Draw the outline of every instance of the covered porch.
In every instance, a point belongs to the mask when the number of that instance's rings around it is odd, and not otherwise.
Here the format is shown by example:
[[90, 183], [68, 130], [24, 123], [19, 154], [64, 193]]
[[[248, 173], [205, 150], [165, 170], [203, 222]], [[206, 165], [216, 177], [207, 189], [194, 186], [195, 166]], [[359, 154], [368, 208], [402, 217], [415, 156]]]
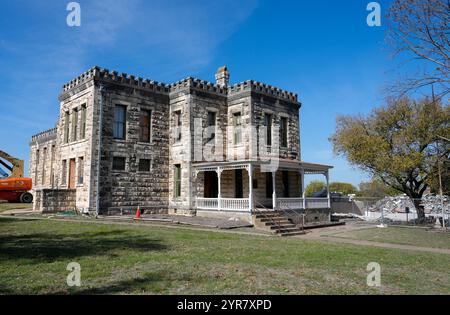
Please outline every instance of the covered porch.
[[[253, 213], [255, 209], [262, 210], [273, 210], [330, 209], [329, 172], [331, 166], [288, 160], [279, 160], [275, 162], [253, 161], [243, 161], [204, 163], [194, 164], [196, 179], [194, 185], [196, 189], [195, 206], [197, 210], [236, 213]], [[315, 175], [319, 174], [325, 176], [327, 187], [327, 198], [306, 198], [305, 193], [305, 176], [311, 174]]]

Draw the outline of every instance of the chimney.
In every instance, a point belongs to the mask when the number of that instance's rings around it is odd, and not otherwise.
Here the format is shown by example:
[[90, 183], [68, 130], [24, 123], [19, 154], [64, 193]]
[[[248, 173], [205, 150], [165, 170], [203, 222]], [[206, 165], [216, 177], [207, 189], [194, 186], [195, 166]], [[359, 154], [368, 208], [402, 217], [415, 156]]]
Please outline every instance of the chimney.
[[220, 67], [215, 75], [216, 83], [218, 85], [225, 88], [228, 87], [230, 76], [230, 74], [226, 66], [222, 66], [224, 67]]

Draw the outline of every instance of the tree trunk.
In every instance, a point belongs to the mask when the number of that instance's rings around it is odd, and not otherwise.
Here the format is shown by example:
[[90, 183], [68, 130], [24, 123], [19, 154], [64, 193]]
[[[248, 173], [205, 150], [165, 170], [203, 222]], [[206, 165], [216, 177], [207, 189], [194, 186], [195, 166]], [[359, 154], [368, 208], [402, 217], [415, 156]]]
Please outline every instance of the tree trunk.
[[425, 221], [425, 215], [424, 208], [421, 204], [421, 199], [417, 198], [413, 198], [413, 202], [418, 216], [418, 221], [421, 223]]

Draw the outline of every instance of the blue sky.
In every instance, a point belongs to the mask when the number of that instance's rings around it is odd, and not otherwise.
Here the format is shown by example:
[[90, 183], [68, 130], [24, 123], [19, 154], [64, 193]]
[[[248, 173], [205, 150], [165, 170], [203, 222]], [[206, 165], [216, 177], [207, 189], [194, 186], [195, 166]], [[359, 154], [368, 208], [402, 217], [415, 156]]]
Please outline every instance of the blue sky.
[[[95, 65], [163, 82], [171, 82], [190, 76], [212, 81], [218, 66], [228, 65], [233, 83], [251, 79], [263, 82], [298, 93], [303, 106], [301, 112], [302, 160], [333, 165], [332, 181], [344, 181], [356, 184], [367, 179], [366, 175], [348, 165], [345, 159], [334, 157], [328, 137], [334, 132], [336, 115], [367, 113], [373, 108], [383, 104], [383, 90], [394, 76], [396, 65], [384, 40], [385, 27], [368, 27], [366, 23], [368, 1], [360, 0], [336, 1], [325, 0], [307, 1], [270, 1], [266, 0], [206, 1], [89, 0], [81, 1], [81, 27], [68, 27], [66, 23], [68, 1], [2, 1], [0, 17], [0, 119], [1, 149], [15, 156], [28, 160], [28, 145], [31, 135], [54, 126], [58, 112], [58, 96], [64, 83]], [[388, 5], [388, 0], [379, 2], [384, 13]]]

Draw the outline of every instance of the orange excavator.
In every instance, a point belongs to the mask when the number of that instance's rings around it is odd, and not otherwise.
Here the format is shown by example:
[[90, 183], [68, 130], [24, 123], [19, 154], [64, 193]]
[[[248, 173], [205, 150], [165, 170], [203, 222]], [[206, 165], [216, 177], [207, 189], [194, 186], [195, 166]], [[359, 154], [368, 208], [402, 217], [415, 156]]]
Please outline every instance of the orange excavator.
[[[0, 150], [0, 196], [0, 200], [5, 200], [9, 202], [13, 202], [30, 203], [33, 201], [33, 195], [29, 192], [32, 188], [32, 178], [23, 178], [24, 168], [24, 161], [13, 157], [3, 151]], [[1, 167], [2, 165], [7, 171], [3, 170]], [[7, 172], [8, 171], [10, 172], [9, 177]], [[7, 164], [8, 161], [11, 165]]]

